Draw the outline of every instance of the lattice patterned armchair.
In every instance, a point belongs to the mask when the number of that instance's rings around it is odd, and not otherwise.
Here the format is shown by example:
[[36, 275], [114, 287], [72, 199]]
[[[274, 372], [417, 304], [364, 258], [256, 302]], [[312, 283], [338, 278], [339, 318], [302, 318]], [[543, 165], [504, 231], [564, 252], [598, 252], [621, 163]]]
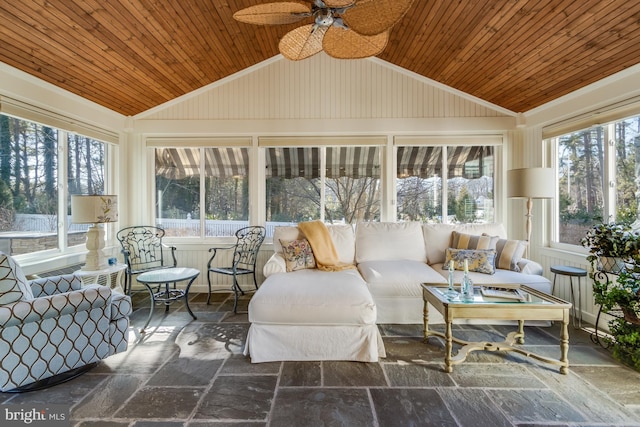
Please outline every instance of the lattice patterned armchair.
[[5, 392], [17, 389], [47, 385], [63, 375], [76, 375], [106, 357], [126, 350], [128, 345], [127, 339], [130, 315], [132, 310], [130, 297], [112, 291], [109, 287], [94, 284], [82, 287], [80, 278], [72, 274], [38, 279], [29, 282], [13, 259], [0, 251], [0, 391]]

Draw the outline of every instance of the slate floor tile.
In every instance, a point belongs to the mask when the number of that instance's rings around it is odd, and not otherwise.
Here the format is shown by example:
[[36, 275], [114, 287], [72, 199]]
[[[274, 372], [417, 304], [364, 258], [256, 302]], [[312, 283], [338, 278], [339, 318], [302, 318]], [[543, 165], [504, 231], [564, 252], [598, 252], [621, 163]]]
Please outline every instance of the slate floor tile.
[[108, 377], [95, 389], [84, 398], [79, 404], [74, 407], [72, 414], [72, 419], [95, 418], [110, 418], [138, 389], [148, 378], [147, 376], [133, 375], [114, 375]]
[[75, 424], [75, 427], [126, 427], [131, 424], [127, 421], [118, 421], [100, 420], [96, 421], [95, 419], [90, 421], [83, 421], [79, 423]]
[[570, 405], [557, 394], [550, 390], [533, 389], [529, 390], [499, 389], [490, 389], [485, 391], [497, 406], [515, 423], [522, 422], [556, 422], [579, 423], [587, 421], [583, 414]]
[[447, 373], [442, 369], [442, 365], [430, 364], [429, 365], [417, 364], [397, 363], [399, 364], [382, 364], [392, 387], [434, 387], [438, 386], [445, 387], [452, 387], [456, 385], [451, 375]]
[[87, 396], [93, 393], [96, 389], [102, 385], [106, 377], [102, 375], [94, 375], [95, 369], [96, 368], [70, 381], [59, 384], [55, 386], [37, 391], [15, 394], [7, 393], [2, 395], [12, 397], [6, 403], [13, 404], [19, 405], [24, 404], [52, 404], [69, 405], [69, 407], [79, 402]]
[[239, 354], [235, 354], [229, 356], [226, 360], [220, 372], [222, 375], [235, 374], [278, 374], [281, 368], [282, 362], [251, 363], [250, 357]]
[[431, 337], [428, 343], [424, 343], [422, 337], [383, 337], [386, 353], [386, 358], [380, 360], [385, 363], [403, 361], [403, 362], [422, 363], [439, 363], [443, 361], [444, 355], [444, 347], [441, 341]]
[[554, 391], [570, 404], [586, 416], [591, 422], [600, 423], [609, 423], [623, 425], [627, 426], [635, 423], [640, 424], [640, 418], [629, 408], [607, 395], [604, 391], [592, 388], [589, 382], [574, 372], [570, 371], [568, 375], [560, 375], [555, 372], [540, 368], [530, 368], [531, 372], [550, 389]]
[[451, 427], [459, 425], [454, 418], [435, 389], [385, 389], [375, 388], [370, 390], [375, 413], [380, 427], [415, 426], [425, 426]]
[[301, 388], [289, 389], [285, 388], [278, 391], [271, 416], [271, 426], [303, 426], [307, 427], [334, 426], [367, 427], [375, 425], [369, 399], [365, 389], [320, 388]]
[[451, 375], [456, 384], [461, 387], [505, 388], [515, 389], [524, 388], [546, 388], [543, 382], [539, 380], [527, 369], [526, 365], [502, 364], [463, 364], [454, 366]]
[[483, 389], [467, 389], [439, 388], [438, 393], [441, 397], [449, 410], [460, 426], [477, 427], [481, 426], [502, 427], [511, 427], [512, 423], [507, 418], [501, 410], [493, 403]]
[[576, 366], [571, 370], [593, 384], [597, 384], [598, 389], [602, 391], [615, 401], [623, 405], [640, 405], [640, 372], [635, 371], [630, 368], [623, 366], [600, 367], [594, 366]]
[[206, 360], [187, 357], [177, 357], [170, 360], [155, 373], [147, 383], [148, 386], [179, 386], [202, 387], [207, 386], [218, 371], [223, 361], [219, 359], [217, 360]]
[[321, 362], [284, 362], [279, 384], [280, 387], [305, 387], [322, 386], [322, 371]]
[[233, 420], [247, 420], [266, 421], [268, 415], [271, 408], [277, 381], [277, 376], [219, 376], [214, 382], [212, 387], [203, 398], [201, 403], [197, 409], [194, 418], [198, 419]]
[[187, 419], [196, 406], [203, 393], [203, 389], [193, 388], [155, 387], [143, 387], [131, 397], [124, 407], [115, 413], [114, 418], [147, 419]]
[[326, 361], [322, 363], [324, 382], [324, 386], [335, 387], [354, 387], [377, 386], [386, 386], [388, 385], [382, 369], [379, 363], [343, 362]]

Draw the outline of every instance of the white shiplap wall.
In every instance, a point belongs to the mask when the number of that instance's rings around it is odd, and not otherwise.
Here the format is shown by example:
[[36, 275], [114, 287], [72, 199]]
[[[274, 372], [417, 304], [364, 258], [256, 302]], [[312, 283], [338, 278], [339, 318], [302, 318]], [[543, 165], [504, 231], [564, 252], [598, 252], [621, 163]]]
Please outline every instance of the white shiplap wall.
[[253, 119], [257, 120], [274, 119], [351, 119], [482, 117], [514, 116], [500, 108], [453, 90], [430, 80], [410, 74], [379, 60], [336, 60], [322, 53], [303, 61], [273, 60], [247, 74], [240, 74], [216, 83], [138, 116], [140, 119], [159, 120]]

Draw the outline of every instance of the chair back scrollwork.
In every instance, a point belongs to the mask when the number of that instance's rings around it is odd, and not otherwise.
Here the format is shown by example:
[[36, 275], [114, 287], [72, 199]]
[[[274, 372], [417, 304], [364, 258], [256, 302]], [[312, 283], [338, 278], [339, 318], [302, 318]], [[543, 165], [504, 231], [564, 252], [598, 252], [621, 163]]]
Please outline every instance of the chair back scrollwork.
[[130, 293], [131, 275], [153, 270], [173, 267], [177, 267], [177, 261], [175, 253], [176, 247], [163, 244], [163, 237], [166, 235], [164, 229], [153, 226], [133, 226], [119, 230], [116, 236], [122, 247], [125, 262], [127, 265], [125, 285], [125, 290]]

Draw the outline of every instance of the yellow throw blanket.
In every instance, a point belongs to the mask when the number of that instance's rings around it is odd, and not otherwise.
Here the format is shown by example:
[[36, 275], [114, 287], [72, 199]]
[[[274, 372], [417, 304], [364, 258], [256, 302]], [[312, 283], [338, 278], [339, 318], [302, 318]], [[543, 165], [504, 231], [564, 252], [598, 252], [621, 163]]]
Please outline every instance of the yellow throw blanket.
[[318, 269], [326, 271], [338, 271], [355, 268], [354, 264], [340, 263], [336, 250], [326, 226], [323, 222], [316, 220], [317, 221], [302, 222], [298, 224], [299, 229], [303, 232], [311, 247], [315, 258]]

